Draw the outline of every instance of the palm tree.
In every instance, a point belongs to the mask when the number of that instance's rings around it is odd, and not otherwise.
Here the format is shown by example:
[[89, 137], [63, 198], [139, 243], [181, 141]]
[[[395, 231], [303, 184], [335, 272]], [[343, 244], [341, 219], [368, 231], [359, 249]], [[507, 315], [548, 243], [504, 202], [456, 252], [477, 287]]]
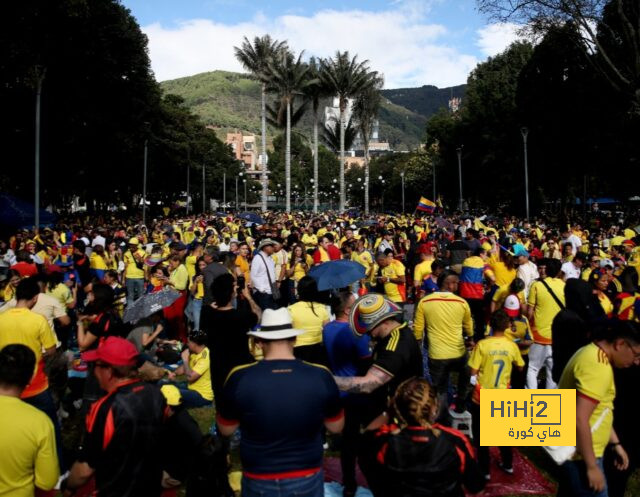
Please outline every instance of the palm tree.
[[[338, 154], [340, 151], [341, 146], [339, 122], [331, 120], [333, 121], [325, 124], [324, 129], [323, 140], [329, 149]], [[344, 129], [344, 148], [348, 150], [351, 148], [357, 138], [358, 130], [355, 126], [353, 121], [353, 117], [350, 117]]]
[[345, 183], [344, 179], [345, 171], [345, 149], [344, 142], [345, 120], [345, 112], [350, 99], [355, 97], [372, 85], [371, 75], [376, 73], [369, 72], [368, 61], [357, 62], [357, 56], [350, 58], [348, 50], [342, 53], [338, 51], [333, 58], [321, 61], [321, 67], [320, 78], [325, 86], [339, 99], [340, 126], [340, 169], [339, 173], [340, 185], [340, 198], [339, 209], [342, 213], [345, 207], [346, 199]]
[[365, 189], [364, 191], [365, 215], [369, 215], [369, 144], [373, 129], [377, 122], [377, 116], [381, 100], [380, 90], [384, 84], [384, 80], [382, 76], [374, 73], [371, 75], [372, 85], [359, 94], [353, 106], [353, 114], [358, 126], [364, 148], [364, 168], [365, 172], [364, 185]]
[[268, 35], [264, 35], [261, 37], [255, 37], [252, 44], [245, 36], [244, 38], [241, 47], [234, 47], [235, 56], [240, 62], [246, 70], [250, 72], [254, 78], [258, 79], [261, 83], [261, 131], [262, 153], [262, 210], [267, 211], [267, 190], [266, 139], [266, 85], [265, 76], [267, 72], [268, 63], [277, 53], [287, 49], [287, 42], [274, 40]]
[[313, 57], [309, 60], [309, 69], [308, 76], [310, 80], [316, 80], [315, 84], [307, 85], [304, 92], [307, 101], [311, 102], [313, 110], [313, 182], [313, 187], [314, 191], [313, 196], [313, 212], [318, 213], [318, 190], [319, 186], [318, 169], [318, 130], [320, 102], [322, 98], [330, 96], [330, 91], [322, 83], [320, 76], [320, 62]]
[[310, 67], [302, 61], [303, 52], [296, 58], [294, 53], [288, 50], [281, 50], [276, 56], [269, 61], [266, 87], [267, 91], [274, 92], [279, 96], [281, 107], [285, 109], [286, 115], [285, 173], [285, 181], [286, 199], [285, 210], [290, 213], [291, 207], [291, 135], [292, 107], [295, 97], [303, 95], [303, 91], [308, 85], [315, 84], [317, 80], [311, 80], [306, 77]]

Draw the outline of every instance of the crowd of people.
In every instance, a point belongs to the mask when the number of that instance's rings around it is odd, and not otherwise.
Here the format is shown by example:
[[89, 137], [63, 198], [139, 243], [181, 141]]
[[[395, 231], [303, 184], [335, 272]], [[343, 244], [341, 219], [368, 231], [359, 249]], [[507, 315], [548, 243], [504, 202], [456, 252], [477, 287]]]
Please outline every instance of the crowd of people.
[[[323, 495], [323, 457], [330, 441], [340, 452], [344, 497], [356, 495], [356, 466], [360, 467], [374, 496], [459, 496], [480, 491], [498, 470], [517, 481], [512, 448], [500, 446], [500, 461], [490, 461], [489, 448], [479, 445], [481, 389], [510, 388], [576, 388], [576, 452], [559, 467], [558, 496], [623, 496], [629, 477], [640, 464], [640, 446], [633, 408], [640, 361], [640, 238], [631, 219], [625, 224], [594, 217], [589, 225], [530, 222], [510, 217], [384, 215], [363, 217], [356, 213], [294, 214], [271, 212], [249, 220], [228, 213], [156, 219], [149, 227], [117, 218], [61, 219], [55, 227], [11, 231], [0, 243], [0, 415], [0, 495], [53, 495], [58, 488], [65, 495], [168, 496], [185, 487], [187, 495], [234, 495], [227, 478], [229, 453], [239, 443], [243, 495]], [[313, 267], [339, 260], [352, 261], [363, 275], [347, 286], [319, 290]], [[189, 409], [215, 407], [209, 433], [202, 432]], [[83, 430], [79, 447], [64, 446], [64, 430]]]

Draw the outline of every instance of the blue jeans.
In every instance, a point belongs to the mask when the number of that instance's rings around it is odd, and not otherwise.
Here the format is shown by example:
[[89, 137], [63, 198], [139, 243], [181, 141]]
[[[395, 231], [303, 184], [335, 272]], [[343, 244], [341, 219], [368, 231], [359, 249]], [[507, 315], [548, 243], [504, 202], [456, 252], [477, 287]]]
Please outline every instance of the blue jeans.
[[192, 302], [193, 325], [193, 330], [200, 330], [200, 317], [202, 308], [203, 300], [201, 299], [193, 299]]
[[144, 294], [144, 279], [138, 279], [126, 278], [125, 285], [127, 293], [127, 305], [130, 305]]
[[323, 471], [321, 470], [316, 473], [306, 477], [275, 480], [259, 480], [243, 476], [242, 481], [242, 497], [324, 497], [324, 482]]
[[[600, 492], [595, 492], [590, 489], [586, 471], [586, 467], [584, 461], [580, 460], [568, 461], [562, 465], [563, 474], [559, 482], [557, 497], [608, 497], [608, 490], [605, 481], [605, 488]], [[604, 475], [603, 458], [596, 458], [597, 464]]]
[[53, 398], [49, 389], [48, 389], [38, 394], [27, 398], [21, 399], [26, 403], [40, 410], [50, 418], [53, 424], [56, 443], [56, 448], [60, 472], [62, 475], [66, 470], [63, 459], [63, 448], [61, 434], [61, 430]]

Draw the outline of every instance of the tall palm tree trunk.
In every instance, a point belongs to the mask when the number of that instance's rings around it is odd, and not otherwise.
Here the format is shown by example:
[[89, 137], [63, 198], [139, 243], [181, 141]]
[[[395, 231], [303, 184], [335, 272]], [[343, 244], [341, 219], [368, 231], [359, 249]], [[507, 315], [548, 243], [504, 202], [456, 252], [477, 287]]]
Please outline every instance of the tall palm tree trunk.
[[340, 169], [339, 173], [340, 191], [339, 212], [344, 212], [346, 200], [345, 189], [345, 128], [344, 109], [345, 105], [340, 101]]
[[262, 85], [261, 100], [261, 121], [262, 161], [262, 186], [261, 207], [262, 211], [267, 211], [267, 201], [268, 185], [267, 166], [266, 143], [266, 86], [264, 82]]
[[313, 174], [314, 182], [313, 187], [314, 191], [313, 196], [313, 212], [315, 215], [318, 211], [319, 204], [318, 206], [318, 164], [318, 115], [317, 110], [314, 115], [313, 138], [314, 141], [313, 146]]
[[364, 201], [365, 205], [364, 207], [365, 215], [369, 215], [369, 179], [370, 175], [369, 166], [369, 146], [368, 141], [365, 141], [364, 162], [364, 174], [365, 172], [364, 181]]
[[286, 112], [286, 135], [285, 158], [285, 173], [286, 195], [286, 212], [291, 212], [291, 104], [290, 99], [287, 99]]

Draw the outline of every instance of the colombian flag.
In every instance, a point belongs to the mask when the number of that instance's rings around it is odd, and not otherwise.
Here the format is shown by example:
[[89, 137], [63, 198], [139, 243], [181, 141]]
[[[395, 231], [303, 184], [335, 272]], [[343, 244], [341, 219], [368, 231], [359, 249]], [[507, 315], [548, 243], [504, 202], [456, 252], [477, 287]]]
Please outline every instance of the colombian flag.
[[429, 213], [433, 213], [436, 207], [436, 205], [433, 201], [429, 200], [424, 197], [421, 197], [418, 203], [416, 210], [424, 211]]

